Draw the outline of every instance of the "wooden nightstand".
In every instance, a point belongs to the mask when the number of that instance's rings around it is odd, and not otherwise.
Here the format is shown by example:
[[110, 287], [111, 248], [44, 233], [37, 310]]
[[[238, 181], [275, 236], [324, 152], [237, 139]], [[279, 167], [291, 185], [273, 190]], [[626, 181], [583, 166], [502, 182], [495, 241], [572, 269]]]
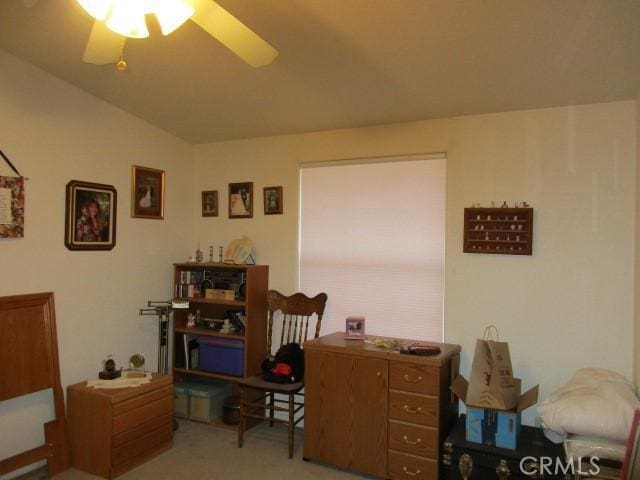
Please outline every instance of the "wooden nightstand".
[[171, 376], [154, 374], [151, 383], [138, 387], [118, 389], [100, 389], [88, 388], [85, 381], [67, 387], [67, 413], [69, 437], [73, 467], [110, 479], [118, 476], [153, 457], [171, 448], [173, 431], [172, 421], [173, 413], [173, 385]]

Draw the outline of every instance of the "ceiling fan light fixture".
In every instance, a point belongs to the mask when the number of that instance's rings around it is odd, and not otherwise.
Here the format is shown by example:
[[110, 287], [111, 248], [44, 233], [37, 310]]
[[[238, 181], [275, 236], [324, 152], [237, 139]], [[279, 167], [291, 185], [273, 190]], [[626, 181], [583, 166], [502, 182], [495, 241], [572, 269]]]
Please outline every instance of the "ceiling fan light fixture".
[[113, 0], [113, 6], [111, 13], [106, 23], [109, 29], [119, 34], [132, 38], [147, 38], [149, 35], [145, 20], [145, 8], [146, 2], [142, 0]]
[[189, 19], [194, 14], [195, 9], [188, 5], [182, 0], [154, 0], [153, 10], [159, 22], [163, 35], [167, 36]]
[[88, 13], [97, 20], [104, 21], [107, 17], [112, 6], [113, 0], [76, 0], [83, 8]]

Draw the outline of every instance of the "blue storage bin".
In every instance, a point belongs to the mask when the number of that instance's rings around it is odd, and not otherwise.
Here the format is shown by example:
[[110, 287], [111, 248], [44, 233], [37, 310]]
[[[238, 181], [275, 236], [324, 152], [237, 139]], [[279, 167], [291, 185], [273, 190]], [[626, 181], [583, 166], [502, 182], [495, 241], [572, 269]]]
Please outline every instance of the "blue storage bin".
[[244, 370], [244, 341], [240, 339], [201, 336], [198, 338], [199, 352], [199, 369], [205, 371], [235, 376], [243, 376]]

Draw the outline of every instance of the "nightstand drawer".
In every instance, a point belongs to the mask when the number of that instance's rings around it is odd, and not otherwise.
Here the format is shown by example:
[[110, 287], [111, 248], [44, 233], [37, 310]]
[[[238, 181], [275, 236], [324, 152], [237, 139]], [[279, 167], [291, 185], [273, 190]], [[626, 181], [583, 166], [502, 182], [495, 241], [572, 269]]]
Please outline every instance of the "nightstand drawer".
[[172, 412], [173, 410], [173, 396], [169, 394], [151, 403], [126, 412], [113, 418], [113, 427], [112, 434], [116, 435], [139, 426], [145, 423]]
[[395, 391], [391, 391], [389, 395], [389, 418], [422, 425], [438, 427], [438, 398], [409, 393]]
[[390, 388], [392, 389], [432, 395], [437, 395], [439, 388], [439, 372], [437, 368], [431, 366], [393, 361], [390, 365]]
[[437, 462], [434, 460], [397, 452], [389, 451], [388, 460], [388, 475], [391, 480], [433, 480], [437, 478]]
[[134, 428], [132, 428], [112, 436], [112, 446], [117, 447], [125, 443], [129, 442], [138, 438], [169, 423], [173, 425], [173, 416], [170, 412], [164, 415], [142, 424]]
[[120, 402], [114, 405], [113, 410], [113, 415], [118, 416], [135, 409], [142, 407], [155, 401], [169, 396], [173, 397], [173, 385], [169, 385], [162, 387], [148, 393], [143, 394], [129, 400]]
[[153, 430], [142, 436], [125, 443], [117, 447], [112, 448], [112, 465], [115, 467], [132, 459], [141, 456], [163, 444], [171, 442], [172, 439], [173, 427], [171, 419], [169, 422], [159, 428]]
[[390, 449], [422, 456], [426, 457], [437, 458], [437, 430], [434, 428], [420, 426], [393, 421], [389, 421], [388, 430], [388, 444]]

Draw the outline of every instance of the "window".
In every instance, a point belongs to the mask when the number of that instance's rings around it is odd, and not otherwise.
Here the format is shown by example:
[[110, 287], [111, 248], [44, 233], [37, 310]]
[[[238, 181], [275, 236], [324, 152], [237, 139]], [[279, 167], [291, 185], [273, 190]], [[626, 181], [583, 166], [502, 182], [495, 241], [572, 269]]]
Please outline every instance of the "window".
[[443, 341], [444, 246], [445, 228], [445, 157], [441, 155], [423, 155], [355, 163], [304, 164], [301, 171], [300, 246], [300, 290], [310, 295], [325, 291], [329, 298], [321, 331], [322, 335], [337, 331], [344, 331], [346, 316], [361, 315], [366, 317], [366, 334]]

